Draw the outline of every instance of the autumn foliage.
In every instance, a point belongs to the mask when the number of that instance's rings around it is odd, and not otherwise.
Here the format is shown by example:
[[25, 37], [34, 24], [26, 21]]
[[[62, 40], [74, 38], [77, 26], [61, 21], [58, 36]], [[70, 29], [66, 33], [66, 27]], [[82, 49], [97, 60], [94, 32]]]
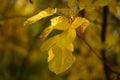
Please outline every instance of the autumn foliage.
[[119, 80], [120, 78], [120, 0], [15, 0], [1, 0], [0, 3], [1, 6], [0, 11], [0, 80]]

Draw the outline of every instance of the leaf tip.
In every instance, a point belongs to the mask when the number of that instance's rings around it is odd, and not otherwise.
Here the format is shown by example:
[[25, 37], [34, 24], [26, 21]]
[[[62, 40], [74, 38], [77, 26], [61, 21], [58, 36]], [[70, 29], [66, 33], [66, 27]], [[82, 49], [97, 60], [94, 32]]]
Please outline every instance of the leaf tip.
[[84, 33], [86, 29], [90, 23], [86, 18], [80, 27], [80, 32], [83, 33]]

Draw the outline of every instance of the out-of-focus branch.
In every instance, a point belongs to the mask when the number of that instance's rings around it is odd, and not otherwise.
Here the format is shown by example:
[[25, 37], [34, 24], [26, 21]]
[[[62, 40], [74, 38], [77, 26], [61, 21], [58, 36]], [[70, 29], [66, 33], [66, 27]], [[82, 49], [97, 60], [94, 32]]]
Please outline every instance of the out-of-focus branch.
[[[108, 19], [107, 21], [108, 13], [108, 6], [104, 6], [103, 9], [103, 16], [102, 20], [103, 18], [102, 22], [103, 20], [101, 27], [102, 27], [101, 34], [101, 40], [103, 44], [104, 44], [106, 40], [106, 35], [107, 27], [107, 23]], [[107, 67], [105, 63], [107, 59], [106, 56], [106, 49], [104, 48], [102, 49], [101, 50], [101, 54], [103, 61], [103, 66], [105, 74], [106, 80], [111, 80], [110, 77], [110, 72], [108, 68], [108, 65]]]
[[83, 41], [89, 48], [95, 55], [96, 57], [97, 55], [97, 58], [105, 64], [109, 70], [111, 72], [115, 74], [120, 75], [120, 72], [113, 70], [106, 61], [103, 61], [103, 59], [99, 54], [98, 52], [100, 52], [95, 50], [94, 49], [82, 36], [81, 37], [77, 31], [77, 35], [79, 39], [83, 40]]
[[[37, 40], [38, 40], [41, 33], [41, 31], [39, 31], [39, 32], [34, 38], [31, 44], [29, 45], [28, 52], [27, 56], [23, 59], [20, 69], [20, 72], [17, 80], [24, 80], [27, 69], [27, 65], [29, 64], [28, 60], [29, 62], [29, 58], [32, 53], [32, 51], [34, 48], [37, 42]], [[43, 26], [45, 22], [46, 23], [45, 21], [43, 24]]]
[[28, 49], [28, 52], [27, 56], [23, 59], [23, 62], [21, 66], [20, 71], [18, 78], [18, 80], [24, 80], [25, 74], [27, 67], [29, 58], [32, 53], [32, 51], [34, 47], [36, 44], [36, 42], [40, 34], [39, 32], [35, 37], [33, 41], [33, 42]]
[[4, 17], [0, 18], [0, 21], [9, 20], [17, 18], [27, 18], [31, 16], [24, 16], [20, 15], [16, 15], [14, 16]]

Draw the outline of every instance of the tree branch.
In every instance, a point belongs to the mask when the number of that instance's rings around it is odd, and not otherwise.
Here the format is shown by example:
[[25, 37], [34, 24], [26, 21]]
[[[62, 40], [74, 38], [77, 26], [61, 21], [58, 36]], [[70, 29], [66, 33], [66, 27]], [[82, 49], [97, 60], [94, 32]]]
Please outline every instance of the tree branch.
[[[37, 40], [40, 39], [39, 37], [41, 33], [41, 28], [40, 31], [38, 33], [34, 38], [28, 49], [28, 52], [27, 56], [23, 59], [23, 63], [21, 64], [20, 71], [19, 75], [17, 80], [24, 80], [27, 67], [27, 66], [29, 63], [28, 62], [29, 58], [32, 53], [32, 51], [37, 43]], [[46, 19], [42, 24], [42, 26], [46, 25], [46, 22], [50, 19]]]
[[32, 51], [34, 47], [35, 46], [38, 39], [40, 35], [40, 33], [38, 33], [35, 37], [33, 41], [33, 42], [28, 49], [28, 54], [27, 55], [23, 60], [23, 62], [21, 66], [20, 71], [18, 78], [18, 80], [24, 80], [25, 74], [27, 67], [29, 58], [32, 53]]
[[80, 36], [78, 32], [77, 31], [77, 35], [79, 39], [83, 40], [83, 41], [89, 48], [95, 55], [96, 57], [97, 55], [97, 57], [100, 61], [104, 63], [109, 70], [111, 72], [117, 75], [120, 75], [120, 72], [113, 70], [106, 61], [103, 61], [103, 59], [97, 52], [100, 52], [98, 51], [96, 52], [90, 44], [82, 37]]
[[8, 20], [18, 18], [27, 18], [31, 16], [24, 16], [20, 15], [16, 15], [14, 16], [4, 17], [0, 18], [0, 21]]
[[[104, 6], [103, 9], [103, 21], [102, 25], [101, 38], [102, 43], [104, 44], [106, 39], [106, 36], [107, 24], [108, 10], [108, 6]], [[104, 47], [101, 51], [101, 53], [103, 60], [103, 65], [106, 78], [106, 80], [111, 80], [110, 77], [110, 72], [108, 68], [108, 65], [107, 67], [105, 63], [107, 59], [105, 53], [106, 55], [106, 51]]]

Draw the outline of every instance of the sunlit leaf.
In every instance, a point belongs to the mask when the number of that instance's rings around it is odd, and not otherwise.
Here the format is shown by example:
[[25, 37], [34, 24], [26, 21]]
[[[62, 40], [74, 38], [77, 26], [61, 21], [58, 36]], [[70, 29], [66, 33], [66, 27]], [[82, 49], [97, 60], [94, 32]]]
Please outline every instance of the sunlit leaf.
[[54, 44], [55, 46], [55, 44], [58, 40], [59, 36], [55, 36], [49, 39], [44, 42], [43, 43], [41, 47], [41, 51], [45, 51], [50, 49]]
[[60, 16], [56, 17], [51, 19], [51, 25], [52, 25], [54, 29], [63, 30], [65, 30], [69, 28], [70, 26], [70, 24], [67, 18]]
[[60, 34], [57, 42], [56, 45], [60, 47], [63, 47], [73, 42], [76, 37], [76, 33], [75, 29], [71, 29], [71, 28], [67, 30]]
[[[75, 29], [69, 29], [65, 31], [64, 32], [53, 37], [49, 39], [44, 42], [43, 43], [41, 47], [41, 51], [44, 51], [49, 49], [54, 45], [56, 45], [60, 47], [64, 47], [69, 44], [73, 42], [76, 36], [76, 34]], [[74, 46], [72, 45], [71, 44], [70, 48], [67, 49], [70, 49]]]
[[50, 33], [53, 29], [53, 26], [50, 26], [45, 29], [40, 37], [43, 41]]
[[70, 44], [65, 46], [66, 49], [70, 51], [74, 51], [74, 48], [72, 43]]
[[79, 28], [80, 28], [80, 32], [83, 33], [85, 31], [89, 24], [89, 22], [86, 18], [82, 24], [81, 24]]
[[84, 23], [86, 19], [81, 17], [76, 17], [74, 21], [72, 22], [71, 27], [73, 28], [77, 28]]
[[52, 49], [49, 49], [48, 54], [48, 62], [54, 58], [52, 57], [56, 56], [54, 55]]
[[44, 10], [39, 12], [39, 13], [34, 16], [29, 18], [24, 22], [24, 26], [32, 24], [41, 19], [52, 15], [56, 13], [57, 9], [49, 8], [48, 8]]
[[[56, 73], [57, 74], [62, 73], [60, 72], [64, 72], [69, 68], [70, 68], [74, 61], [75, 61], [75, 57], [72, 55], [72, 51], [65, 48], [61, 48], [57, 46], [55, 46], [51, 48], [49, 52], [50, 55], [51, 53], [54, 54], [54, 58], [53, 56], [49, 62], [48, 61], [49, 68], [51, 71]], [[67, 46], [65, 47], [67, 47], [71, 46], [69, 45]]]

